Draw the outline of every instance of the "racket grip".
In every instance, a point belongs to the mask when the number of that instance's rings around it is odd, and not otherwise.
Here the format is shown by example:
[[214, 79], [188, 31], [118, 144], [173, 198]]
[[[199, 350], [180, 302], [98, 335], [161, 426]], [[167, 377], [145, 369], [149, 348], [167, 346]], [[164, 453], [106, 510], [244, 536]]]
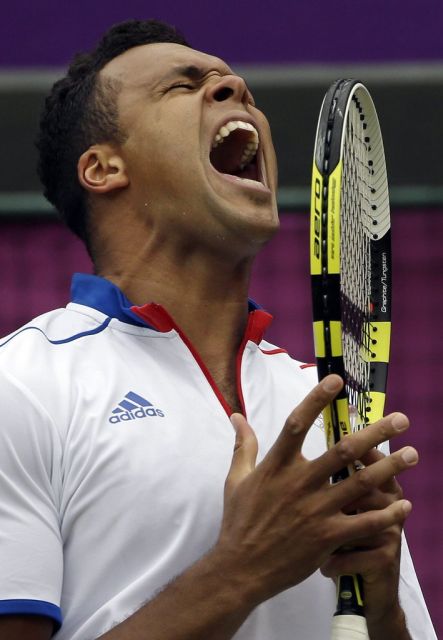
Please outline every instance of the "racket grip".
[[331, 640], [369, 640], [369, 637], [365, 617], [358, 615], [337, 615], [332, 618], [331, 636]]

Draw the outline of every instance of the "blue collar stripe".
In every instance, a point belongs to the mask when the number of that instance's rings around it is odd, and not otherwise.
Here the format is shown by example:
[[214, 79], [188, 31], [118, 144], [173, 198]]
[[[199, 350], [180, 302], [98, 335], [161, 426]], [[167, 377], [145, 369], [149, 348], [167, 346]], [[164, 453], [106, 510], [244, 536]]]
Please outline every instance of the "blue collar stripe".
[[72, 302], [88, 306], [97, 310], [112, 318], [141, 327], [146, 327], [146, 324], [131, 311], [132, 304], [116, 285], [102, 277], [86, 274], [75, 273], [73, 277], [71, 289], [71, 298]]
[[48, 342], [54, 345], [64, 344], [87, 336], [95, 335], [103, 331], [109, 324], [112, 319], [111, 317], [108, 317], [103, 323], [94, 329], [76, 334], [67, 338], [57, 340], [53, 340], [49, 338], [46, 334], [40, 327], [32, 326], [27, 326], [21, 329], [8, 338], [6, 341], [0, 344], [0, 347], [2, 347], [12, 340], [21, 333], [30, 330], [34, 330], [42, 333]]

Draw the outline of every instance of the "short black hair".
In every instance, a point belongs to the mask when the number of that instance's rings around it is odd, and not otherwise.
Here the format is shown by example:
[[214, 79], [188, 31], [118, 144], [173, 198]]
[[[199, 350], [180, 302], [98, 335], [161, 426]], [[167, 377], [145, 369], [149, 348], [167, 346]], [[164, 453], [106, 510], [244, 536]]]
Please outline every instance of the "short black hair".
[[165, 42], [190, 46], [175, 27], [156, 20], [129, 20], [113, 26], [106, 32], [93, 51], [76, 55], [68, 69], [67, 75], [55, 83], [45, 102], [40, 121], [40, 129], [36, 143], [39, 152], [38, 171], [44, 190], [44, 195], [56, 209], [64, 223], [83, 240], [90, 255], [94, 259], [89, 229], [88, 200], [86, 190], [80, 185], [77, 174], [77, 163], [79, 158], [92, 144], [105, 142], [122, 143], [126, 135], [119, 127], [117, 105], [118, 83], [98, 78], [99, 71], [111, 60], [127, 50], [140, 45]]

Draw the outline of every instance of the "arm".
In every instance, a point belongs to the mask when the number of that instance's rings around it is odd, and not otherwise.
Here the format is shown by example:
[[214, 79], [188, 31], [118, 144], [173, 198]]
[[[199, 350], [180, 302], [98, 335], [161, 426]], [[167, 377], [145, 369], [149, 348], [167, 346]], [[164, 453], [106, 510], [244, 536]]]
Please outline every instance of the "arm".
[[17, 640], [27, 638], [34, 640], [49, 640], [53, 632], [53, 624], [50, 619], [38, 616], [5, 616], [0, 618], [0, 637], [3, 640]]
[[376, 445], [408, 427], [407, 420], [398, 414], [398, 429], [393, 415], [352, 436], [314, 461], [308, 461], [300, 454], [304, 438], [312, 422], [340, 387], [336, 376], [329, 390], [325, 379], [292, 413], [275, 445], [260, 465], [256, 466], [257, 442], [253, 431], [240, 415], [234, 419], [237, 435], [232, 465], [226, 482], [224, 517], [218, 542], [208, 554], [166, 587], [161, 593], [126, 620], [102, 636], [102, 640], [214, 640], [229, 640], [256, 605], [278, 593], [301, 582], [326, 561], [336, 549], [352, 541], [376, 535], [390, 527], [400, 527], [409, 511], [408, 502], [396, 500], [386, 506], [350, 517], [341, 512], [344, 506], [363, 497], [374, 488], [384, 484], [410, 465], [402, 457], [400, 452], [376, 461], [364, 471], [335, 486], [329, 485], [329, 476], [353, 460], [361, 458]]
[[63, 553], [59, 529], [59, 521], [54, 486], [50, 479], [57, 476], [61, 450], [53, 423], [37, 399], [18, 381], [8, 372], [0, 371], [0, 405], [3, 409], [0, 433], [0, 529], [1, 533], [0, 558], [0, 638], [6, 640], [46, 640], [52, 636], [54, 627], [59, 626], [60, 618], [59, 601], [63, 576]]

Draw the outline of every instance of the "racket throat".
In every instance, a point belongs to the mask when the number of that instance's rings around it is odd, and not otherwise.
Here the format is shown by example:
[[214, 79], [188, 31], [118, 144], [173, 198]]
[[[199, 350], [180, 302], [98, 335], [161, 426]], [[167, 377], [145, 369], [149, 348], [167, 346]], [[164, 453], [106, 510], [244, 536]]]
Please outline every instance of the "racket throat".
[[334, 615], [338, 616], [343, 615], [357, 615], [364, 616], [363, 589], [362, 577], [358, 575], [342, 575], [337, 580], [337, 607]]

